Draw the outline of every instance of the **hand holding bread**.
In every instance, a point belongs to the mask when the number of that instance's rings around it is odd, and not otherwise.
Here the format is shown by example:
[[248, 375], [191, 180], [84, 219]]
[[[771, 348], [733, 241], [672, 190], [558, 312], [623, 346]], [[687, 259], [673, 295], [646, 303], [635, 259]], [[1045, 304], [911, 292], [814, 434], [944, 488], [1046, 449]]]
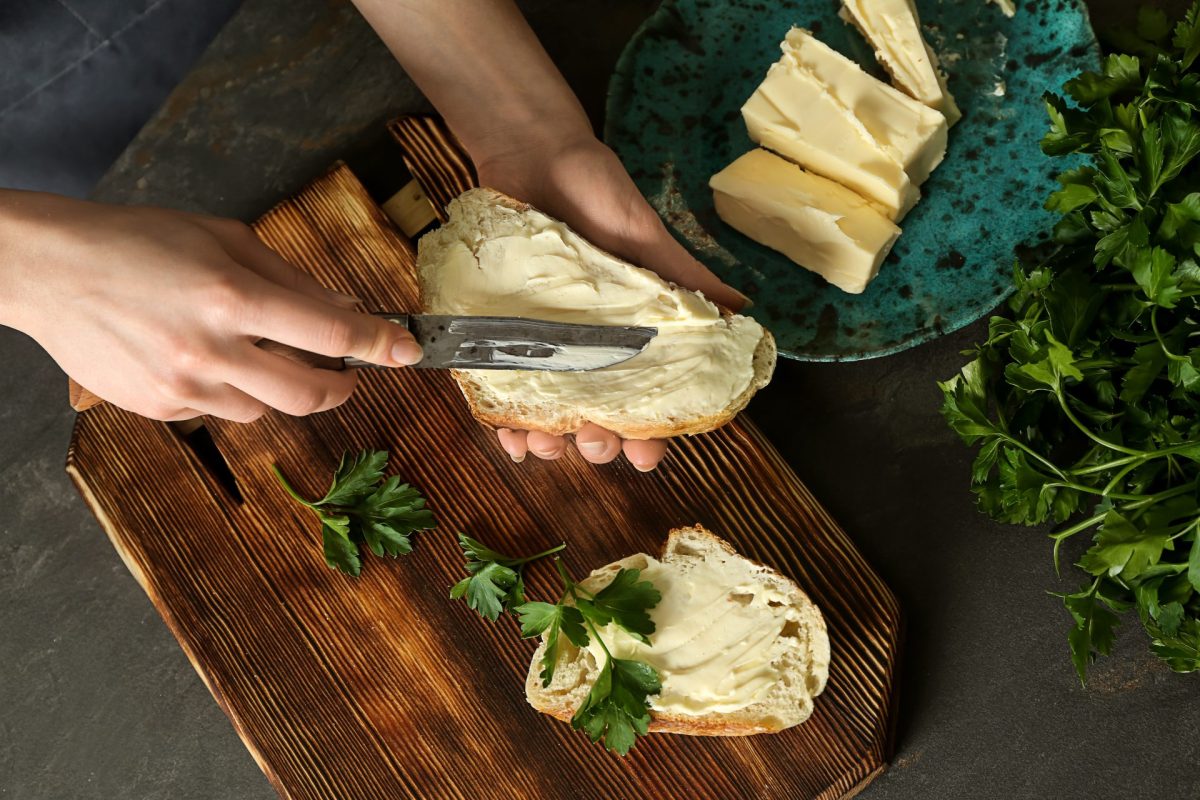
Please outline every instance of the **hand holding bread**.
[[[478, 165], [480, 183], [525, 202], [566, 224], [595, 246], [633, 264], [643, 266], [681, 287], [700, 291], [708, 299], [725, 308], [739, 311], [746, 303], [745, 297], [724, 283], [699, 262], [669, 234], [656, 212], [650, 207], [612, 151], [591, 135], [562, 138], [549, 149], [530, 148], [485, 159]], [[659, 438], [642, 439], [622, 438], [602, 426], [588, 422], [572, 432], [576, 448], [587, 461], [599, 464], [611, 462], [623, 453], [638, 470], [652, 470], [666, 454], [666, 443]], [[501, 445], [516, 462], [525, 459], [527, 452], [546, 460], [560, 459], [568, 447], [568, 436], [499, 425], [498, 434]]]
[[[753, 319], [724, 311], [703, 295], [668, 282], [658, 274], [612, 256], [557, 219], [493, 189], [473, 189], [449, 203], [447, 223], [419, 240], [418, 269], [423, 305], [430, 313], [458, 315], [498, 314], [562, 322], [654, 327], [658, 332], [642, 352], [621, 364], [586, 372], [455, 370], [454, 374], [476, 418], [501, 431], [501, 440], [516, 461], [524, 457], [525, 448], [556, 447], [553, 453], [535, 453], [544, 458], [557, 458], [565, 447], [564, 434], [581, 432], [607, 444], [607, 461], [616, 456], [618, 436], [629, 459], [641, 470], [651, 470], [663, 453], [662, 438], [710, 431], [730, 421], [770, 379], [776, 358], [773, 337]], [[514, 431], [532, 431], [522, 439]]]

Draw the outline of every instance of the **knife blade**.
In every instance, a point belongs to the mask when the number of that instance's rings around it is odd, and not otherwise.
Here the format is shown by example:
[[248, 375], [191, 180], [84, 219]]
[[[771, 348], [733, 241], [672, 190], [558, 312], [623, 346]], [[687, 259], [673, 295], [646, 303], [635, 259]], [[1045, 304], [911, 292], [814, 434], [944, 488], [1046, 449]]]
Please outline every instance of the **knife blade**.
[[[619, 364], [641, 353], [657, 333], [657, 328], [647, 327], [577, 324], [513, 317], [436, 315], [417, 315], [381, 313], [376, 315], [408, 329], [424, 350], [424, 359], [414, 367], [426, 368], [567, 371], [587, 371]], [[370, 367], [374, 365], [347, 357], [346, 366]]]

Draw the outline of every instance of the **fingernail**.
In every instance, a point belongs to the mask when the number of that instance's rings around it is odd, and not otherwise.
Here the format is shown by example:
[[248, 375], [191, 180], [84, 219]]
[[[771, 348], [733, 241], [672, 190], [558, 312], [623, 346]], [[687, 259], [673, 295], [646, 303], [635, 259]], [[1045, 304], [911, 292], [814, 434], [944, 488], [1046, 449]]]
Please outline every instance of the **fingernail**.
[[531, 447], [531, 452], [540, 457], [547, 457], [555, 455], [558, 451], [556, 448], [544, 449], [532, 449]]
[[645, 473], [649, 472], [654, 470], [657, 465], [654, 463], [648, 463], [650, 464], [635, 462], [631, 462], [634, 467], [639, 471]]
[[606, 444], [601, 441], [586, 441], [584, 442], [576, 442], [577, 447], [581, 453], [592, 455], [602, 455], [606, 449]]
[[510, 457], [513, 462], [519, 464], [525, 460], [526, 456], [525, 454], [519, 455], [521, 456], [514, 455], [510, 453]]
[[743, 306], [738, 310], [743, 311], [748, 310], [754, 306], [753, 300], [743, 293], [735, 289], [734, 288], [734, 293], [743, 300]]
[[397, 341], [393, 346], [391, 352], [391, 356], [393, 361], [400, 364], [410, 366], [419, 363], [423, 357], [423, 352], [421, 348], [415, 341], [405, 338]]

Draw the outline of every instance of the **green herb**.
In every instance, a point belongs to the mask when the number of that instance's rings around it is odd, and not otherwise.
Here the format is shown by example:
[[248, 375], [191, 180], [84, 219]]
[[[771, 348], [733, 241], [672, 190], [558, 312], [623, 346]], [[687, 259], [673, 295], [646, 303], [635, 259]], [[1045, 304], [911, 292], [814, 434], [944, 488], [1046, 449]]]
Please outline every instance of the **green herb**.
[[468, 576], [451, 588], [451, 599], [465, 598], [469, 606], [485, 619], [496, 620], [504, 610], [518, 614], [523, 638], [546, 636], [540, 675], [543, 687], [550, 686], [564, 638], [577, 648], [587, 648], [593, 636], [604, 652], [604, 661], [587, 697], [572, 719], [572, 726], [585, 731], [593, 742], [603, 741], [608, 750], [626, 756], [638, 737], [646, 734], [651, 719], [648, 696], [662, 691], [658, 673], [647, 663], [613, 657], [598, 630], [612, 624], [648, 645], [655, 626], [647, 612], [661, 602], [661, 594], [650, 582], [640, 580], [640, 570], [622, 568], [604, 588], [593, 594], [574, 581], [557, 558], [555, 563], [563, 588], [556, 603], [525, 600], [520, 571], [524, 565], [565, 549], [565, 544], [530, 557], [514, 558], [498, 552], [460, 533], [458, 539], [467, 559]]
[[411, 552], [410, 534], [434, 527], [436, 523], [419, 492], [395, 476], [384, 480], [388, 452], [364, 450], [354, 457], [344, 454], [329, 489], [321, 500], [307, 501], [286, 480], [276, 464], [272, 468], [280, 483], [291, 497], [311, 510], [320, 521], [324, 556], [328, 565], [352, 576], [360, 575], [361, 566], [359, 543], [364, 542], [376, 556], [389, 555], [393, 557]]
[[525, 602], [523, 581], [521, 570], [525, 564], [558, 552], [566, 547], [565, 543], [532, 556], [521, 558], [514, 558], [495, 551], [460, 532], [457, 539], [466, 557], [469, 576], [453, 586], [450, 592], [451, 599], [466, 599], [468, 606], [484, 618], [493, 621], [497, 619], [501, 613]]
[[593, 742], [603, 741], [609, 750], [624, 756], [634, 746], [637, 737], [646, 734], [651, 717], [648, 696], [662, 691], [658, 673], [649, 664], [614, 657], [597, 630], [611, 623], [647, 645], [655, 627], [647, 612], [661, 601], [661, 594], [650, 582], [640, 580], [640, 570], [621, 568], [604, 588], [593, 594], [580, 587], [556, 559], [563, 590], [557, 603], [531, 602], [517, 607], [524, 638], [546, 634], [546, 646], [543, 653], [541, 677], [543, 688], [550, 685], [559, 656], [562, 635], [577, 648], [587, 647], [594, 636], [604, 654], [604, 663], [587, 697], [572, 719], [572, 727], [584, 730]]
[[967, 444], [979, 446], [971, 477], [980, 508], [999, 521], [1029, 525], [1055, 523], [1052, 554], [1058, 568], [1064, 545], [1084, 535], [1091, 537], [1076, 565], [1089, 576], [1081, 591], [1060, 596], [1075, 625], [1069, 635], [1070, 652], [1081, 681], [1095, 656], [1109, 654], [1120, 617], [1134, 610], [1151, 638], [1151, 649], [1177, 672], [1200, 670], [1200, 237], [1200, 98], [1200, 2], [1172, 31], [1162, 15], [1148, 11], [1141, 16], [1139, 54], [1108, 56], [1101, 71], [1082, 74], [1064, 86], [1072, 102], [1051, 94], [1045, 99], [1052, 126], [1041, 145], [1048, 155], [1073, 159], [1045, 206], [1062, 215], [1054, 230], [1055, 250], [1034, 263], [1017, 264], [1009, 316], [992, 318], [987, 339], [959, 375], [943, 384], [945, 418]]
[[[650, 711], [648, 696], [662, 691], [659, 676], [649, 664], [613, 657], [596, 629], [613, 624], [647, 645], [655, 627], [647, 612], [661, 601], [661, 594], [634, 569], [620, 569], [611, 582], [595, 594], [583, 590], [555, 559], [564, 589], [557, 603], [529, 602], [524, 596], [523, 566], [564, 550], [565, 543], [531, 556], [517, 558], [503, 554], [460, 532], [457, 539], [465, 557], [468, 576], [450, 588], [450, 599], [463, 599], [478, 615], [493, 622], [508, 610], [519, 616], [523, 638], [547, 634], [541, 676], [544, 686], [549, 686], [558, 658], [561, 635], [578, 648], [586, 648], [594, 636], [606, 658], [588, 695], [572, 720], [572, 726], [585, 731], [594, 743], [603, 740], [608, 750], [624, 756], [648, 730]], [[307, 501], [287, 481], [276, 464], [271, 467], [285, 491], [320, 519], [324, 553], [328, 565], [356, 577], [361, 570], [358, 544], [364, 541], [377, 556], [411, 553], [410, 533], [434, 527], [435, 521], [418, 492], [394, 476], [384, 481], [388, 452], [362, 450], [354, 459], [344, 454], [328, 492], [319, 500]]]

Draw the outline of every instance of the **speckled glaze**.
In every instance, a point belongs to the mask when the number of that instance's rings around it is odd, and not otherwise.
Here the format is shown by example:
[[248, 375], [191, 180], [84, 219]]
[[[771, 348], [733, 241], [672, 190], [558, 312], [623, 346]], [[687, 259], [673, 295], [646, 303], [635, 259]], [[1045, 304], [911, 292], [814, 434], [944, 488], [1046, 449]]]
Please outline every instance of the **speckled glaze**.
[[742, 236], [717, 218], [707, 180], [751, 146], [738, 110], [779, 55], [778, 45], [791, 25], [800, 25], [882, 78], [866, 40], [837, 16], [838, 0], [667, 0], [631, 39], [610, 82], [605, 136], [674, 234], [719, 275], [754, 299], [750, 313], [773, 331], [783, 356], [812, 361], [856, 360], [892, 354], [979, 320], [1011, 292], [1013, 256], [1018, 248], [1044, 241], [1054, 217], [1041, 206], [1060, 167], [1042, 154], [1038, 145], [1047, 125], [1041, 97], [1082, 70], [1096, 68], [1100, 52], [1084, 6], [1077, 0], [1039, 0], [1023, 3], [1012, 20], [984, 0], [916, 0], [928, 40], [941, 59], [965, 118], [951, 130], [947, 159], [922, 188], [922, 202], [901, 222], [904, 234], [865, 294], [847, 295], [781, 255]]

